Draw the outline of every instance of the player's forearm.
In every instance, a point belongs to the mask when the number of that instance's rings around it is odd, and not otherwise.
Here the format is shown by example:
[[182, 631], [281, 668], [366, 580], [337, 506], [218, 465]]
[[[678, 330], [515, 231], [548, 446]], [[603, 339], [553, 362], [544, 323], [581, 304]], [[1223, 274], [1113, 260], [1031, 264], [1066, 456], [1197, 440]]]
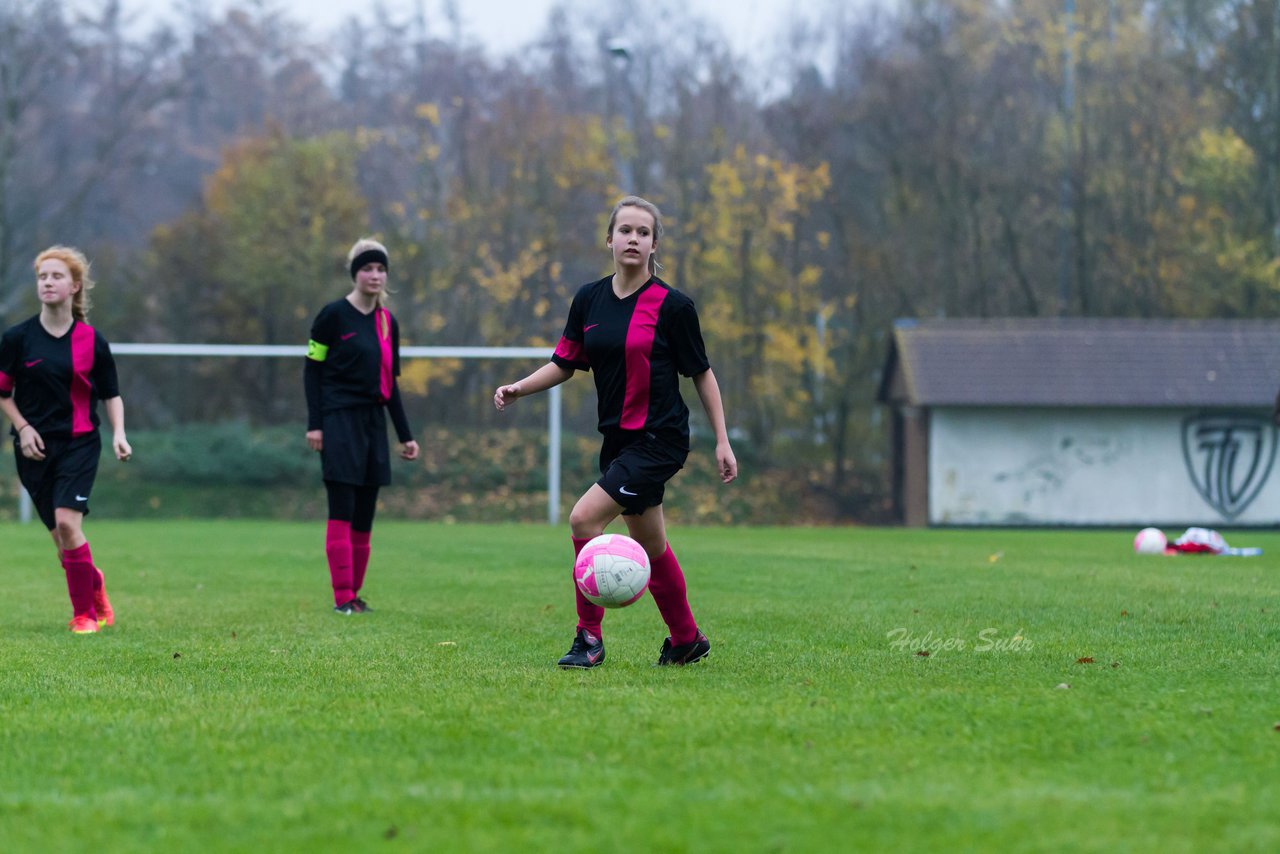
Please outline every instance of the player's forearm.
[[307, 406], [307, 427], [308, 431], [321, 429], [322, 423], [322, 367], [321, 363], [308, 358], [305, 363], [304, 372], [304, 393]]
[[573, 375], [573, 371], [565, 369], [553, 362], [549, 362], [528, 376], [514, 384], [519, 387], [519, 396], [523, 397], [547, 390], [568, 380]]
[[709, 367], [705, 372], [693, 378], [694, 384], [715, 437], [717, 444], [728, 442], [727, 430], [722, 399], [717, 380]]
[[118, 396], [103, 401], [108, 421], [114, 433], [119, 436], [123, 436], [125, 432], [125, 419], [124, 406], [122, 397]]
[[25, 425], [27, 422], [18, 409], [16, 403], [12, 397], [0, 397], [0, 409], [13, 426], [16, 431]]
[[400, 391], [396, 382], [393, 386], [392, 395], [387, 405], [388, 410], [398, 439], [402, 444], [411, 441], [413, 437]]

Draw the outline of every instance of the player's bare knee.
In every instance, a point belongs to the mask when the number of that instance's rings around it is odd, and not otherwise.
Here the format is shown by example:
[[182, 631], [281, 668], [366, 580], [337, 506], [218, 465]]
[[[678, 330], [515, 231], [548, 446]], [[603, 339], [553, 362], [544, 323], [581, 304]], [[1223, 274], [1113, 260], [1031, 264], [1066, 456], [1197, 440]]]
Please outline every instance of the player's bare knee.
[[581, 538], [592, 538], [603, 533], [613, 516], [606, 512], [602, 512], [602, 508], [596, 503], [585, 497], [577, 502], [570, 512], [569, 523], [574, 537]]
[[604, 526], [592, 515], [575, 507], [570, 514], [569, 522], [573, 537], [581, 539], [590, 539], [603, 533]]
[[60, 514], [56, 514], [55, 519], [55, 528], [54, 535], [63, 548], [67, 548], [80, 537], [80, 525], [78, 519]]

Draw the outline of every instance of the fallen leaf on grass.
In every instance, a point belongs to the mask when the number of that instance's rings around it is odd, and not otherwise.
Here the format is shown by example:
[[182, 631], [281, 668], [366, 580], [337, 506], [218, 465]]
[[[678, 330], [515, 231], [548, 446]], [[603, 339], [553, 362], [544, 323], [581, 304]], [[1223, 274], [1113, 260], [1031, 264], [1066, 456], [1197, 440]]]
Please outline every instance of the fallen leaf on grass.
[[1130, 613], [1126, 610], [1122, 610], [1120, 614], [1121, 617], [1128, 617]]
[[915, 653], [916, 656], [921, 657], [928, 657], [931, 653], [927, 650], [920, 650]]
[[1082, 657], [1077, 660], [1076, 664], [1090, 664], [1095, 663], [1095, 659], [1091, 657]]

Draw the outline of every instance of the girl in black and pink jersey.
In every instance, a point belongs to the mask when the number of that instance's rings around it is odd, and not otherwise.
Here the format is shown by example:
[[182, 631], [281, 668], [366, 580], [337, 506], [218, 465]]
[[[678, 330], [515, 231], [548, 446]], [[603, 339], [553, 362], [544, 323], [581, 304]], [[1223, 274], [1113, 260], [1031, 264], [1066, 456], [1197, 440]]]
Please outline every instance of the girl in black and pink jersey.
[[127, 461], [133, 453], [125, 435], [123, 403], [119, 393], [115, 364], [107, 340], [87, 323], [88, 290], [93, 287], [89, 263], [83, 254], [72, 247], [54, 246], [40, 253], [34, 262], [41, 312], [6, 331], [0, 339], [0, 408], [11, 422], [18, 476], [58, 549], [74, 611], [69, 628], [77, 634], [89, 634], [114, 623], [114, 613], [105, 591], [103, 573], [95, 566], [82, 525], [96, 476], [101, 447], [97, 402], [102, 401], [113, 432], [113, 450], [118, 460]]
[[326, 550], [336, 614], [349, 615], [371, 610], [360, 595], [371, 553], [371, 534], [379, 488], [391, 482], [386, 419], [388, 411], [402, 447], [399, 453], [404, 460], [416, 460], [420, 449], [410, 430], [396, 379], [399, 373], [399, 330], [397, 321], [383, 305], [389, 262], [385, 246], [365, 237], [354, 244], [346, 258], [354, 286], [346, 297], [323, 306], [311, 328], [304, 377], [308, 414], [306, 441], [311, 449], [321, 454], [323, 476], [328, 498]]
[[[517, 383], [498, 387], [493, 398], [498, 411], [520, 398], [566, 382], [577, 370], [593, 370], [598, 398], [598, 427], [604, 438], [600, 458], [601, 477], [578, 501], [569, 516], [575, 555], [621, 514], [631, 536], [643, 546], [651, 561], [650, 591], [669, 630], [657, 663], [661, 665], [686, 665], [707, 656], [711, 645], [694, 620], [687, 598], [684, 574], [668, 543], [662, 505], [665, 484], [683, 465], [689, 452], [689, 412], [679, 392], [679, 376], [691, 377], [715, 436], [717, 471], [724, 484], [736, 479], [738, 466], [727, 435], [720, 389], [706, 356], [694, 301], [656, 277], [656, 256], [663, 225], [656, 205], [632, 195], [618, 202], [610, 217], [606, 237], [615, 265], [613, 274], [582, 287], [572, 301], [564, 331], [550, 362]], [[574, 643], [558, 663], [562, 668], [589, 668], [603, 663], [605, 654], [600, 628], [604, 609], [589, 602], [575, 587], [578, 620]]]

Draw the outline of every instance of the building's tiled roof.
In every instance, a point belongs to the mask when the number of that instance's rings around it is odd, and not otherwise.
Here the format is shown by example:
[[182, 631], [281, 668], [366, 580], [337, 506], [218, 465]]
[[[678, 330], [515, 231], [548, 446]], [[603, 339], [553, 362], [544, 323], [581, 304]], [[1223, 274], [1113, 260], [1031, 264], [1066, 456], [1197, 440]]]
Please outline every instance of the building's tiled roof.
[[879, 394], [882, 401], [924, 406], [1036, 406], [1157, 407], [1180, 406], [1244, 407], [1270, 406], [1280, 388], [1280, 320], [1159, 320], [1071, 318], [1067, 319], [965, 319], [897, 320]]

